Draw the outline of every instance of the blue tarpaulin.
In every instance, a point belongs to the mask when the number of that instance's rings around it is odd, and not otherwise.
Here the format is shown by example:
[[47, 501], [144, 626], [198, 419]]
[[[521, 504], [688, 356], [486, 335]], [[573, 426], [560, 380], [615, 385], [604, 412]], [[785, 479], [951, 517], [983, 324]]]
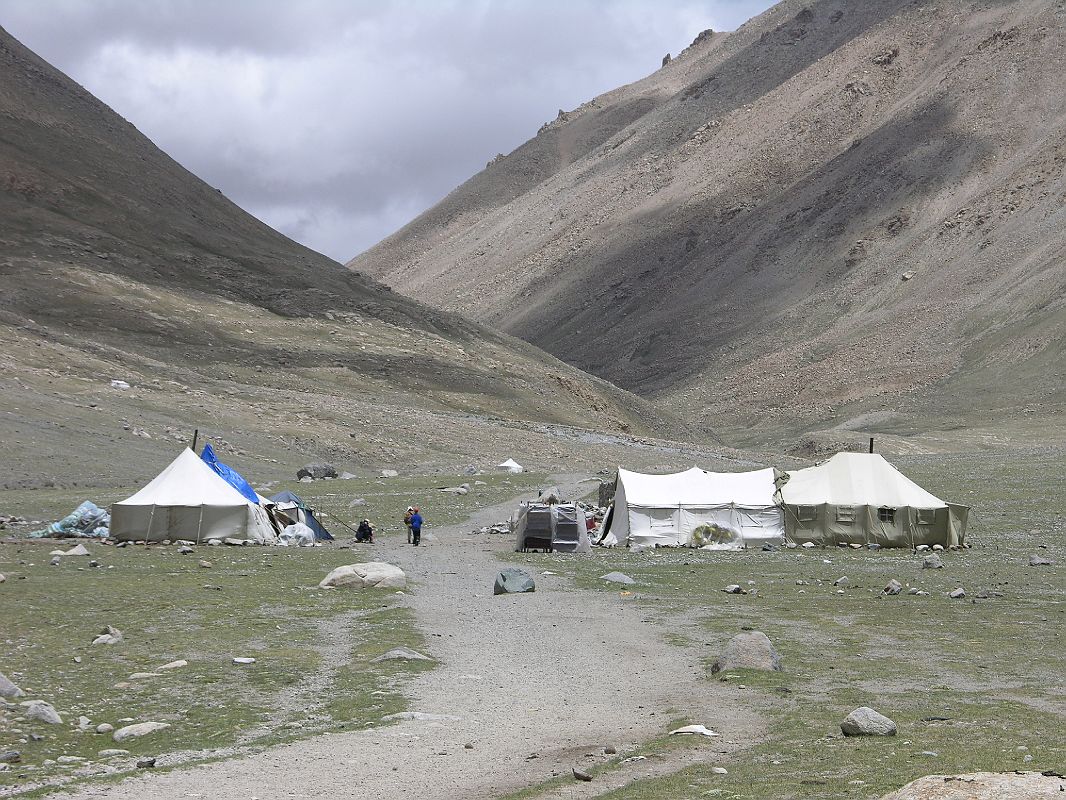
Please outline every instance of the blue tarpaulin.
[[200, 457], [209, 467], [238, 491], [253, 504], [259, 505], [259, 498], [255, 491], [241, 475], [230, 467], [218, 460], [210, 444], [205, 444]]

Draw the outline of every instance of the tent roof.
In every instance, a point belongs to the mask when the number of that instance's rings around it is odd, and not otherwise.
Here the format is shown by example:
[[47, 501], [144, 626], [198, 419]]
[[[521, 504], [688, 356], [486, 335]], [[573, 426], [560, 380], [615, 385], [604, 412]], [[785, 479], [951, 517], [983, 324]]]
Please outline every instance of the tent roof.
[[277, 503], [294, 503], [298, 505], [303, 505], [303, 501], [293, 492], [286, 490], [275, 495], [270, 498], [271, 501]]
[[630, 505], [641, 507], [711, 506], [734, 504], [741, 506], [762, 507], [774, 505], [774, 470], [770, 468], [755, 471], [735, 473], [714, 473], [694, 467], [686, 471], [663, 475], [653, 475], [634, 472], [619, 468], [618, 479], [624, 490], [626, 502]]
[[215, 472], [198, 456], [187, 447], [158, 475], [144, 487], [118, 505], [195, 506], [246, 506], [251, 504], [243, 495]]
[[509, 468], [519, 467], [523, 466], [519, 464], [511, 458], [510, 458], [496, 466], [503, 468]]
[[910, 480], [878, 454], [856, 453], [838, 453], [827, 461], [812, 467], [789, 472], [789, 480], [781, 489], [782, 499], [787, 503], [797, 505], [819, 505], [825, 503], [836, 505], [858, 505], [923, 508], [944, 508], [947, 504]]

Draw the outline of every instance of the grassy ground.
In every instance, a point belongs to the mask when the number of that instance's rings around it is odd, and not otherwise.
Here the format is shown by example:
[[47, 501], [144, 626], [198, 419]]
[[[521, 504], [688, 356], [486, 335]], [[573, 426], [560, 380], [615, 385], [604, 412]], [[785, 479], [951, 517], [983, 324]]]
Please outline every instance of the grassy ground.
[[[337, 548], [202, 547], [183, 557], [174, 546], [116, 548], [87, 542], [99, 568], [88, 568], [89, 558], [68, 557], [57, 567], [49, 566], [49, 551], [68, 542], [18, 540], [0, 545], [3, 651], [0, 669], [33, 697], [51, 702], [63, 715], [63, 726], [21, 721], [18, 709], [0, 707], [0, 750], [20, 750], [23, 762], [0, 774], [0, 795], [66, 779], [104, 779], [132, 768], [137, 757], [161, 755], [160, 764], [223, 757], [242, 747], [258, 747], [326, 731], [378, 724], [383, 716], [403, 709], [402, 687], [408, 676], [433, 666], [429, 662], [371, 661], [391, 647], [423, 647], [409, 612], [392, 592], [321, 591], [316, 584], [333, 566], [365, 560], [368, 550]], [[381, 524], [380, 536], [403, 537], [402, 512], [411, 503], [424, 507], [430, 535], [435, 527], [458, 523], [476, 509], [508, 499], [537, 485], [538, 475], [466, 477], [453, 476], [283, 484], [272, 489], [291, 488], [312, 504], [328, 511], [324, 521], [340, 541], [351, 537], [341, 520], [351, 525], [364, 515]], [[4, 492], [0, 500], [8, 512], [46, 520], [66, 514], [85, 496], [61, 490]], [[80, 715], [120, 727], [124, 720], [169, 722], [169, 730], [119, 744], [110, 737], [76, 729]], [[125, 633], [121, 644], [91, 646], [91, 640], [108, 624]], [[129, 678], [179, 658], [189, 666], [148, 678]], [[485, 481], [465, 497], [441, 493], [436, 487]], [[103, 763], [97, 753], [104, 748], [126, 748], [132, 755]], [[54, 763], [60, 755], [93, 760], [93, 765]], [[233, 657], [254, 656], [254, 665], [236, 666]], [[202, 558], [211, 561], [210, 569], [197, 565]], [[366, 502], [349, 508], [356, 497]]]
[[[1066, 616], [1066, 499], [1047, 477], [1062, 474], [1066, 461], [1061, 453], [1026, 453], [995, 457], [985, 454], [898, 460], [904, 471], [941, 495], [976, 505], [971, 550], [945, 554], [943, 570], [921, 570], [921, 558], [907, 551], [830, 550], [724, 553], [678, 550], [652, 552], [600, 551], [585, 559], [553, 555], [515, 554], [512, 558], [535, 567], [571, 573], [580, 587], [617, 593], [620, 589], [597, 578], [616, 569], [637, 579], [631, 598], [664, 623], [664, 644], [702, 640], [707, 652], [704, 671], [688, 680], [727, 680], [727, 688], [765, 713], [770, 725], [768, 740], [729, 759], [716, 755], [714, 741], [665, 739], [648, 744], [650, 754], [666, 748], [705, 748], [697, 764], [668, 777], [633, 784], [605, 796], [612, 798], [874, 798], [924, 774], [982, 770], [1059, 769], [1066, 758], [1066, 693], [1062, 670]], [[726, 641], [745, 627], [767, 632], [785, 659], [784, 673], [737, 672], [712, 677], [710, 666]], [[891, 739], [844, 739], [838, 723], [860, 704], [872, 706], [897, 721], [900, 735]], [[879, 595], [891, 578], [929, 592], [929, 597]], [[1028, 567], [1028, 556], [1036, 551], [1056, 561], [1053, 567]], [[734, 582], [756, 591], [746, 595], [726, 595], [720, 589]], [[966, 600], [950, 600], [945, 594], [960, 585], [968, 591]], [[714, 728], [717, 713], [712, 707], [697, 721]], [[847, 575], [851, 585], [841, 592], [831, 582]], [[713, 774], [714, 765], [727, 767], [728, 775]]]

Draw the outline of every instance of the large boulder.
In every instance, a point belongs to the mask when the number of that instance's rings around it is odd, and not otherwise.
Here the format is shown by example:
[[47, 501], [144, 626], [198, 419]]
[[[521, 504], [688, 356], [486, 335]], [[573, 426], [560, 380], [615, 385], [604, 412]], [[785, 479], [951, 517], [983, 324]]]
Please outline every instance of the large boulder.
[[48, 724], [62, 724], [62, 718], [53, 706], [46, 702], [40, 700], [24, 701], [20, 704], [23, 709], [23, 713], [28, 719], [42, 722]]
[[0, 675], [0, 697], [7, 699], [12, 699], [24, 696], [24, 692], [1, 672]]
[[636, 581], [631, 577], [623, 573], [617, 572], [610, 572], [610, 573], [603, 575], [600, 579], [608, 582], [629, 585], [636, 584]]
[[499, 572], [496, 578], [493, 591], [494, 595], [509, 593], [523, 593], [535, 591], [535, 581], [529, 573], [519, 568], [509, 567]]
[[895, 736], [897, 732], [897, 726], [893, 721], [869, 707], [859, 707], [849, 714], [840, 725], [842, 733], [846, 736]]
[[330, 572], [318, 585], [322, 588], [387, 588], [402, 589], [406, 587], [406, 577], [404, 572], [397, 566], [383, 562], [369, 562], [346, 565], [339, 567]]
[[1046, 774], [1039, 772], [1018, 772], [1000, 773], [981, 772], [954, 776], [930, 775], [915, 780], [896, 791], [884, 796], [881, 800], [999, 800], [1006, 798], [1013, 800], [1045, 800], [1049, 798], [1066, 797], [1066, 780], [1054, 774]]
[[922, 569], [941, 569], [944, 565], [940, 556], [934, 553], [935, 554], [923, 557]]
[[308, 477], [314, 480], [329, 478], [336, 478], [338, 474], [335, 468], [329, 464], [320, 463], [318, 464], [312, 463], [304, 466], [297, 471], [297, 479], [299, 480]]
[[721, 655], [712, 667], [712, 673], [736, 669], [750, 669], [766, 671], [782, 671], [783, 667], [780, 655], [764, 632], [752, 631], [739, 633], [729, 641]]
[[112, 737], [114, 741], [119, 742], [134, 738], [139, 738], [169, 728], [170, 724], [161, 722], [149, 721], [125, 726], [114, 731]]

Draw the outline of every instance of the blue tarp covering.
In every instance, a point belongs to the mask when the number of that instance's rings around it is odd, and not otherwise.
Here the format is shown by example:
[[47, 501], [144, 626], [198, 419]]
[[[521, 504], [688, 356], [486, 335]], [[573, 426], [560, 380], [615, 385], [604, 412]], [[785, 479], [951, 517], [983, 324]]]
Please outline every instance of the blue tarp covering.
[[206, 444], [203, 449], [201, 455], [202, 460], [215, 472], [238, 491], [253, 504], [259, 505], [259, 499], [255, 491], [241, 475], [230, 467], [218, 460], [210, 444]]
[[334, 537], [327, 531], [315, 517], [312, 510], [296, 495], [289, 491], [284, 491], [270, 498], [274, 503], [285, 504], [292, 503], [296, 504], [301, 513], [301, 519], [297, 520], [304, 523], [313, 530], [316, 540], [323, 541], [332, 541]]

